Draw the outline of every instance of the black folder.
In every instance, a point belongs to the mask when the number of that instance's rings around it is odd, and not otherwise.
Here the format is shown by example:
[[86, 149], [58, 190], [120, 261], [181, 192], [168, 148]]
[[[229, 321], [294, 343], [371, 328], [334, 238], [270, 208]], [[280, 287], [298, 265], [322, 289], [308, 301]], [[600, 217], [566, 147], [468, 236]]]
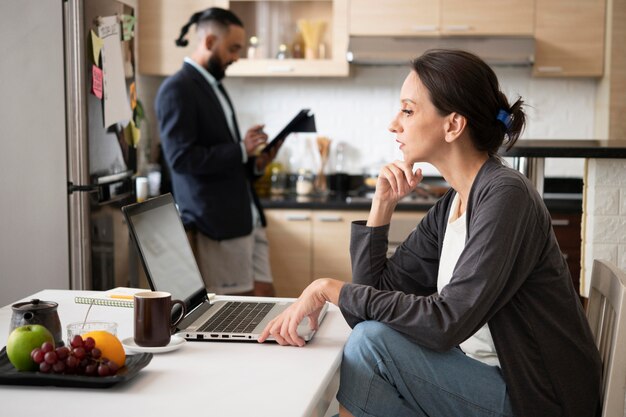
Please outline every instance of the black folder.
[[316, 132], [316, 127], [314, 114], [308, 109], [302, 109], [263, 149], [262, 152], [268, 152], [283, 141], [290, 133], [297, 132]]

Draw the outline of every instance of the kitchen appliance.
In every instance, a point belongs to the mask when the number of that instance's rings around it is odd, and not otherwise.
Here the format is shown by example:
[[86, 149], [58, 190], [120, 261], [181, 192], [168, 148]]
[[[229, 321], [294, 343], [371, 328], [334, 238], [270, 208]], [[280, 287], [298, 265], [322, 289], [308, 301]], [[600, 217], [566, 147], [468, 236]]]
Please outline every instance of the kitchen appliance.
[[[127, 241], [127, 231], [113, 226], [121, 219], [119, 207], [133, 200], [133, 176], [136, 170], [136, 149], [128, 144], [128, 137], [124, 137], [125, 129], [132, 117], [131, 108], [132, 92], [135, 88], [134, 65], [134, 27], [122, 26], [122, 20], [134, 15], [134, 8], [124, 2], [112, 0], [69, 0], [64, 3], [64, 37], [66, 60], [66, 90], [69, 214], [70, 270], [72, 288], [105, 290], [115, 286], [115, 256], [128, 257], [128, 248], [119, 242]], [[92, 93], [94, 62], [104, 70], [103, 88], [105, 96], [101, 99]], [[123, 83], [120, 100], [107, 107], [107, 94], [116, 93], [111, 80], [117, 77]], [[94, 34], [100, 35], [104, 43], [99, 62], [94, 56]], [[105, 23], [108, 31], [120, 31], [106, 38]], [[117, 60], [121, 60], [121, 65], [114, 66]], [[126, 113], [119, 113], [124, 108]]]

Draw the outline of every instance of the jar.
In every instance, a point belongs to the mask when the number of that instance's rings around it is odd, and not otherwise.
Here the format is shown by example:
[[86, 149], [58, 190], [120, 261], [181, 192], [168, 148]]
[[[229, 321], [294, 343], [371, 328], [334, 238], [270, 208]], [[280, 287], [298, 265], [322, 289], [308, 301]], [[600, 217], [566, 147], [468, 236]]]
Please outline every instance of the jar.
[[296, 183], [296, 195], [312, 195], [314, 188], [314, 178], [313, 174], [309, 171], [304, 170], [300, 170]]
[[283, 171], [281, 166], [273, 166], [271, 170], [271, 178], [270, 195], [284, 195], [287, 191], [287, 175]]

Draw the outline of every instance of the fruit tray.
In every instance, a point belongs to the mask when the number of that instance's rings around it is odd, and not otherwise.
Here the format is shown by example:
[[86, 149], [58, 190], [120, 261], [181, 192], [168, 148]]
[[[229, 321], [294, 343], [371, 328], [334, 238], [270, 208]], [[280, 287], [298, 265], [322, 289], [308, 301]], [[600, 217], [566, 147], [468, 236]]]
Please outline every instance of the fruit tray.
[[126, 356], [126, 361], [125, 366], [118, 371], [116, 375], [103, 377], [95, 376], [75, 375], [33, 372], [17, 371], [9, 361], [6, 352], [6, 348], [0, 349], [0, 384], [7, 385], [50, 386], [89, 388], [107, 388], [132, 378], [152, 360], [153, 353], [143, 353]]

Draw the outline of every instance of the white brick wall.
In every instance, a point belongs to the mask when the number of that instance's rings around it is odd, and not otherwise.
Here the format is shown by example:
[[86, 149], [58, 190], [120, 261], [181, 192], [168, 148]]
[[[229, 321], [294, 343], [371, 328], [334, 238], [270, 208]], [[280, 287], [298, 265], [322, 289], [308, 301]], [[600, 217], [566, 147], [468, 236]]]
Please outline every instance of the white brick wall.
[[588, 163], [588, 172], [585, 181], [586, 190], [585, 209], [584, 247], [583, 264], [583, 294], [588, 295], [593, 259], [603, 259], [613, 262], [622, 270], [626, 270], [626, 159], [591, 159]]

